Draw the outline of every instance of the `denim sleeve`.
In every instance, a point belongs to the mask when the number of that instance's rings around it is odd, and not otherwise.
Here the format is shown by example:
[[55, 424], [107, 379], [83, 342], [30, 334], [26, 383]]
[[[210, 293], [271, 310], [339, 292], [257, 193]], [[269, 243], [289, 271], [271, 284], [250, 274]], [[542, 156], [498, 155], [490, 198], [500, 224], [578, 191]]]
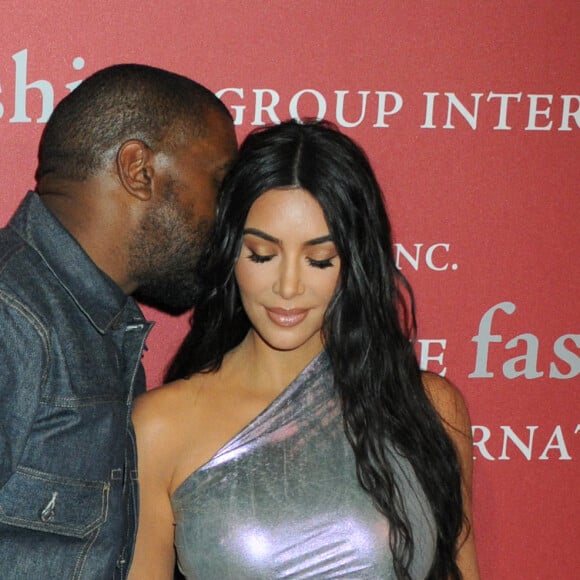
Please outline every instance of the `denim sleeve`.
[[0, 293], [0, 461], [0, 488], [4, 485], [14, 472], [18, 464], [24, 448], [39, 404], [41, 388], [47, 376], [49, 353], [47, 332], [37, 318], [20, 303]]

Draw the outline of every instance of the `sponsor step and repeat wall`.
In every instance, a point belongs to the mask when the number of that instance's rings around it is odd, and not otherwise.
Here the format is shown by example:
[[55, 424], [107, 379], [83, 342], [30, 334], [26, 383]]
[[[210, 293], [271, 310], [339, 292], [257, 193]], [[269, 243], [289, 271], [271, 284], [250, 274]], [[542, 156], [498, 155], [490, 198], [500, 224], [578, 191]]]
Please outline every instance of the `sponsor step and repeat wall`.
[[[476, 532], [482, 576], [492, 580], [580, 578], [580, 267], [580, 4], [576, 1], [528, 0], [440, 2], [286, 0], [264, 3], [253, 0], [142, 1], [137, 5], [121, 0], [98, 2], [3, 0], [0, 24], [0, 222], [4, 226], [27, 189], [33, 188], [38, 138], [55, 104], [93, 71], [116, 62], [142, 62], [184, 73], [213, 89], [230, 108], [240, 140], [255, 127], [288, 118], [325, 117], [364, 146], [378, 175], [395, 228], [397, 263], [415, 288], [419, 325], [418, 353], [423, 367], [450, 378], [468, 401], [473, 427], [475, 469], [474, 502]], [[173, 318], [147, 308], [147, 316], [157, 321], [145, 360], [150, 389], [161, 383], [164, 369], [187, 329], [187, 317]]]

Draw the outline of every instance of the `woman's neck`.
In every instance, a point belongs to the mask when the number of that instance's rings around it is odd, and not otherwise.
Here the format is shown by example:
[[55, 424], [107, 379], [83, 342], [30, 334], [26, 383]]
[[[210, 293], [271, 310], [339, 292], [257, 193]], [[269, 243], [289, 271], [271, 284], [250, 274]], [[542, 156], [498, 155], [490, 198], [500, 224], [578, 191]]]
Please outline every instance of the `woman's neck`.
[[272, 392], [279, 395], [322, 350], [322, 343], [306, 347], [283, 351], [274, 349], [265, 342], [251, 329], [242, 342], [226, 356], [224, 362], [229, 369], [245, 382], [254, 385], [256, 389]]

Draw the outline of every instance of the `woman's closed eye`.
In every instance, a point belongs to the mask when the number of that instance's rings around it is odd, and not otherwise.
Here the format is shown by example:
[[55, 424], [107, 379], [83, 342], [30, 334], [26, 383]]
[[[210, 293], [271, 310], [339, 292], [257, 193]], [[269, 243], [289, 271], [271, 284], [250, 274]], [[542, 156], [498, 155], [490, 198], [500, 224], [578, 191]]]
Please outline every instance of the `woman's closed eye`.
[[249, 256], [247, 256], [250, 261], [257, 263], [265, 263], [270, 261], [274, 256], [274, 254], [267, 255], [261, 254], [251, 251]]
[[[333, 255], [327, 258], [316, 258], [309, 256], [305, 256], [306, 263], [311, 267], [319, 269], [325, 269], [333, 267], [335, 265], [333, 261], [338, 255]], [[260, 252], [248, 249], [250, 254], [245, 257], [254, 263], [261, 264], [269, 262], [277, 256], [277, 253], [272, 253]]]
[[320, 269], [325, 269], [331, 267], [335, 267], [332, 261], [336, 256], [332, 257], [327, 259], [322, 259], [318, 260], [313, 258], [308, 257], [307, 260], [310, 266]]

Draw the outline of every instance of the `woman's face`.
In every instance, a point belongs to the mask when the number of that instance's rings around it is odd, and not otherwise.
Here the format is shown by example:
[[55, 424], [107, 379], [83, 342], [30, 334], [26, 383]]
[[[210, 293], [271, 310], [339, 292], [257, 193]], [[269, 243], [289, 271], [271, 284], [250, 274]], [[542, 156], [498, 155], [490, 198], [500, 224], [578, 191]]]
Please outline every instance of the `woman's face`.
[[312, 357], [322, 349], [321, 329], [324, 315], [336, 288], [340, 272], [340, 259], [326, 223], [322, 209], [316, 200], [303, 188], [269, 190], [257, 199], [252, 206], [245, 224], [241, 251], [236, 265], [235, 272], [243, 306], [258, 338], [271, 348], [284, 351], [301, 349]]

